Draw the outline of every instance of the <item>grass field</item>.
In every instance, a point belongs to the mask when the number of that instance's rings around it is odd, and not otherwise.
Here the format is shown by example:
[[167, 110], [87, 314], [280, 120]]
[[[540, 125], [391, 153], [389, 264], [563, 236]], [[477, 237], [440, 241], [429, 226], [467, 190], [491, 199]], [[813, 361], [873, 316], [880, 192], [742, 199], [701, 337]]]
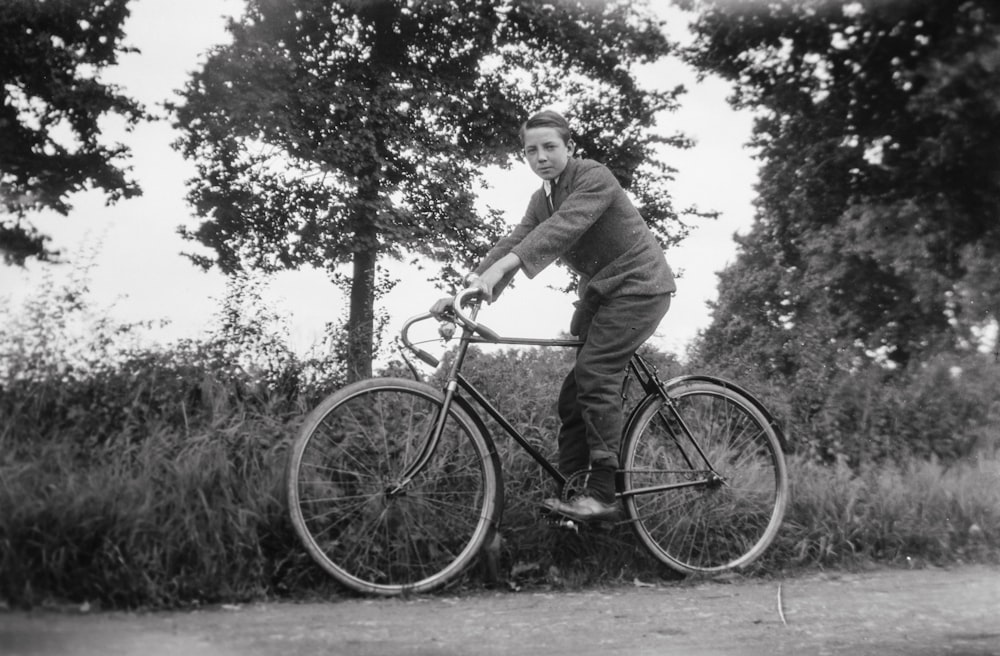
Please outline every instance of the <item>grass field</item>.
[[[123, 435], [103, 443], [89, 444], [56, 439], [18, 440], [8, 430], [0, 440], [0, 598], [14, 606], [29, 606], [53, 600], [88, 601], [116, 607], [161, 607], [315, 594], [331, 585], [298, 544], [286, 518], [282, 489], [287, 441], [298, 421], [292, 413], [248, 412], [246, 406], [221, 407], [217, 404], [207, 425], [187, 432], [166, 424], [150, 424], [143, 436]], [[757, 566], [758, 574], [792, 568], [851, 566], [867, 562], [913, 564], [994, 561], [1000, 551], [1000, 458], [984, 455], [947, 465], [927, 461], [873, 466], [858, 472], [843, 466], [822, 466], [795, 456], [790, 459], [791, 503], [779, 539]], [[635, 577], [646, 580], [665, 574], [626, 532], [587, 540], [562, 535], [538, 520], [535, 503], [550, 492], [536, 471], [519, 457], [505, 452], [507, 503], [501, 551], [501, 580], [543, 581], [559, 570], [561, 579], [581, 584]]]

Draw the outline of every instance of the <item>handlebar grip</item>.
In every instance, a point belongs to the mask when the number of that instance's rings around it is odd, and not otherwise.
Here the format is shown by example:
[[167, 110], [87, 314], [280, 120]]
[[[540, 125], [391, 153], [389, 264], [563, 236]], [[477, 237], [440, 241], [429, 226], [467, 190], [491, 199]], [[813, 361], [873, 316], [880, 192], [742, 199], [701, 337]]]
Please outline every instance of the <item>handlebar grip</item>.
[[436, 358], [422, 349], [414, 348], [413, 351], [416, 356], [421, 360], [430, 366], [436, 368], [440, 364], [440, 360]]

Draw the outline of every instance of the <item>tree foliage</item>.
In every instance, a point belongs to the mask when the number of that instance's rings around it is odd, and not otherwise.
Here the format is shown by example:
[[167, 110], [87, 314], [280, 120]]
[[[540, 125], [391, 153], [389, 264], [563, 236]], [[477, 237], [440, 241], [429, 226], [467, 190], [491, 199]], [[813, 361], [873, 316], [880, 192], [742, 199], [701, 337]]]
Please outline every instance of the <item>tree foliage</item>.
[[755, 365], [786, 375], [822, 361], [825, 366], [850, 367], [872, 357], [902, 366], [933, 351], [965, 347], [975, 327], [996, 320], [1000, 299], [1000, 103], [1000, 6], [988, 0], [859, 0], [849, 3], [802, 0], [771, 2], [705, 0], [699, 4], [690, 60], [700, 68], [735, 82], [734, 105], [758, 112], [752, 143], [761, 161], [756, 221], [750, 233], [739, 239], [743, 252], [723, 277], [720, 298], [702, 348], [723, 358], [734, 349], [757, 352]]
[[[177, 147], [199, 167], [188, 196], [205, 221], [185, 235], [214, 249], [215, 259], [200, 258], [199, 263], [231, 272], [247, 267], [268, 270], [313, 266], [325, 269], [350, 287], [347, 357], [350, 377], [370, 376], [378, 265], [385, 258], [425, 257], [444, 263], [446, 273], [471, 265], [503, 229], [498, 211], [478, 212], [475, 192], [484, 182], [484, 166], [507, 166], [520, 147], [517, 129], [530, 111], [559, 102], [581, 130], [577, 140], [586, 155], [602, 159], [632, 189], [662, 240], [675, 239], [669, 221], [676, 217], [663, 186], [671, 171], [649, 158], [657, 142], [685, 143], [683, 139], [652, 136], [656, 113], [674, 107], [678, 91], [650, 93], [637, 85], [633, 65], [653, 61], [670, 51], [670, 45], [641, 4], [631, 2], [474, 0], [459, 2], [436, 0], [248, 0], [243, 17], [229, 25], [233, 43], [216, 48], [183, 90], [183, 102], [174, 109], [183, 135]], [[346, 264], [352, 267], [348, 277], [337, 273]]]
[[100, 81], [101, 70], [116, 63], [119, 54], [133, 50], [123, 45], [123, 24], [128, 15], [128, 0], [8, 0], [0, 4], [0, 222], [0, 248], [7, 263], [23, 264], [29, 256], [47, 260], [56, 255], [47, 246], [48, 237], [39, 232], [26, 217], [31, 212], [47, 209], [66, 215], [70, 210], [69, 196], [88, 187], [102, 189], [110, 202], [140, 194], [139, 186], [129, 179], [121, 161], [130, 151], [123, 145], [101, 143], [101, 119], [115, 114], [132, 126], [146, 116], [140, 105], [113, 86]]

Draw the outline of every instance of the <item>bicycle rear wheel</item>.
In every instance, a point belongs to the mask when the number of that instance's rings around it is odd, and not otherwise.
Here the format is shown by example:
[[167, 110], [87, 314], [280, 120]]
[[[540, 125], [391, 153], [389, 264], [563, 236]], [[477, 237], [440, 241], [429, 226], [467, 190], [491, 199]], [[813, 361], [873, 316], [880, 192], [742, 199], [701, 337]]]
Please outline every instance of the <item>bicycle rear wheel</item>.
[[779, 530], [788, 500], [788, 476], [779, 438], [766, 417], [751, 399], [725, 386], [710, 381], [681, 381], [667, 389], [677, 413], [659, 396], [646, 397], [630, 425], [623, 446], [623, 492], [625, 507], [639, 538], [660, 561], [684, 573], [713, 573], [746, 567], [768, 548]]
[[469, 564], [492, 535], [501, 500], [499, 461], [489, 440], [457, 406], [451, 405], [441, 440], [425, 466], [415, 473], [407, 472], [419, 458], [443, 409], [443, 396], [438, 390], [413, 380], [385, 378], [358, 382], [331, 395], [309, 414], [290, 452], [287, 488], [291, 518], [297, 534], [315, 561], [342, 584], [361, 593], [386, 595], [427, 591], [445, 584]]

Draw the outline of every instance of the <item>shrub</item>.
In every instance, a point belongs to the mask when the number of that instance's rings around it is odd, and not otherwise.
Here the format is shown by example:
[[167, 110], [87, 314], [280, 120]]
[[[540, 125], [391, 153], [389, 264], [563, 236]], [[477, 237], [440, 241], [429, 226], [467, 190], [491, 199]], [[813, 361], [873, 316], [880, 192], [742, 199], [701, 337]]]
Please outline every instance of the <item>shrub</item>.
[[788, 380], [760, 377], [754, 369], [735, 370], [724, 366], [695, 365], [732, 379], [750, 389], [781, 421], [793, 450], [826, 465], [842, 461], [857, 469], [873, 463], [904, 463], [913, 458], [924, 459], [935, 458], [948, 464], [969, 457], [981, 450], [997, 449], [1000, 406], [995, 390], [1000, 388], [1000, 368], [985, 355], [977, 353], [942, 354], [900, 372], [873, 365], [839, 368], [801, 369]]

